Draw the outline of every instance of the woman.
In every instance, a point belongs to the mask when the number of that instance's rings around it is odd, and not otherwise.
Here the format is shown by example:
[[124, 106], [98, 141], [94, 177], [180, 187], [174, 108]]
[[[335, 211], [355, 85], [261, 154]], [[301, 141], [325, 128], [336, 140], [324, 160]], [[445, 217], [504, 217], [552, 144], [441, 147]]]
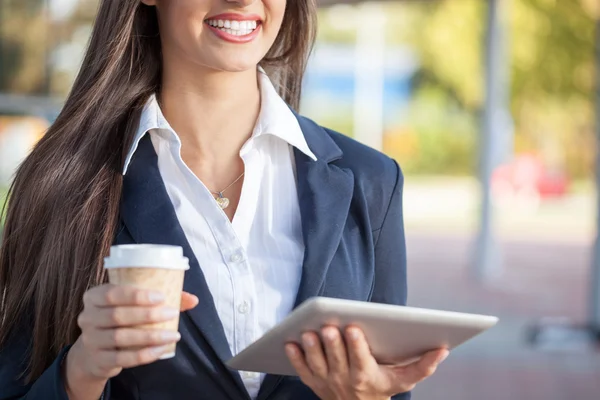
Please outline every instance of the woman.
[[[0, 326], [0, 399], [9, 399], [267, 399], [407, 399], [415, 384], [432, 373], [448, 352], [443, 349], [426, 354], [418, 363], [402, 368], [376, 365], [360, 329], [350, 328], [342, 333], [331, 327], [304, 335], [302, 344], [288, 344], [286, 351], [300, 378], [243, 373], [227, 369], [223, 363], [284, 318], [297, 304], [316, 295], [404, 305], [406, 297], [406, 260], [401, 208], [402, 176], [396, 162], [341, 135], [323, 128], [291, 111], [298, 106], [302, 74], [314, 38], [315, 8], [314, 0], [103, 0], [83, 65], [61, 115], [19, 169], [11, 191], [0, 258], [0, 286], [3, 290]], [[112, 244], [153, 243], [181, 245], [192, 264], [185, 278], [182, 311], [162, 308], [162, 294], [107, 284], [101, 261]], [[181, 311], [180, 334], [143, 331], [138, 325], [173, 318]], [[159, 361], [166, 344], [179, 341], [177, 357]], [[268, 70], [283, 96], [283, 100], [264, 71]]]

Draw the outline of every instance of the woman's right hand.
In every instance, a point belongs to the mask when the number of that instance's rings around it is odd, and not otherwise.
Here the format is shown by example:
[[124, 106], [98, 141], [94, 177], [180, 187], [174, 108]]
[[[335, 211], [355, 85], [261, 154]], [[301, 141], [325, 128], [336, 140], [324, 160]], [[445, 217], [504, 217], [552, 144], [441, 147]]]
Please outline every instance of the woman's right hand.
[[[73, 392], [76, 386], [86, 386], [93, 382], [101, 382], [103, 387], [108, 379], [119, 374], [123, 368], [129, 368], [150, 363], [159, 359], [166, 351], [168, 345], [181, 340], [178, 332], [142, 329], [135, 328], [144, 324], [161, 322], [178, 318], [180, 312], [193, 308], [198, 304], [197, 296], [182, 292], [181, 311], [163, 306], [164, 296], [158, 292], [127, 286], [106, 284], [88, 290], [84, 296], [84, 309], [77, 320], [82, 333], [68, 353], [66, 361], [66, 384], [68, 392]], [[86, 398], [89, 396], [72, 396], [72, 398]]]

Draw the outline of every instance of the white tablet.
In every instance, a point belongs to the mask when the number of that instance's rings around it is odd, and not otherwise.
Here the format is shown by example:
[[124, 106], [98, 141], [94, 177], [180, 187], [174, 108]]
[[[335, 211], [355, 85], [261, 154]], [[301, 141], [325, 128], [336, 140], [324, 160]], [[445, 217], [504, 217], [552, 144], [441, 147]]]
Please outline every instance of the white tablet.
[[405, 364], [416, 360], [428, 351], [443, 347], [452, 349], [495, 325], [499, 321], [497, 317], [372, 303], [319, 297], [315, 297], [306, 301], [296, 309], [283, 321], [226, 363], [229, 367], [238, 370], [268, 373], [282, 375], [296, 375], [285, 354], [284, 345], [289, 342], [300, 342], [302, 333], [309, 331], [317, 332], [325, 325], [337, 326], [342, 329], [350, 325], [358, 326], [363, 329], [374, 356], [380, 364]]

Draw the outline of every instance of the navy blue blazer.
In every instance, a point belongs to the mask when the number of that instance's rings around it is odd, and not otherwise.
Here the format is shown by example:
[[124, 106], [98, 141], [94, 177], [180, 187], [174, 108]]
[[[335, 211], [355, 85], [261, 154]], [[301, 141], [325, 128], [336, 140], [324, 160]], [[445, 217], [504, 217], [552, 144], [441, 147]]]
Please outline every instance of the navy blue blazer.
[[[303, 117], [297, 117], [310, 148], [319, 160], [315, 161], [295, 150], [299, 202], [306, 250], [296, 306], [314, 295], [404, 305], [407, 295], [405, 242], [402, 211], [403, 175], [395, 161], [345, 136], [323, 128]], [[250, 400], [239, 374], [223, 365], [232, 356], [211, 295], [199, 264], [203, 255], [194, 255], [178, 221], [158, 170], [157, 157], [150, 140], [145, 137], [136, 152], [124, 181], [119, 229], [115, 244], [144, 243], [180, 245], [191, 262], [185, 277], [184, 290], [199, 296], [200, 303], [195, 309], [182, 313], [180, 321], [181, 340], [177, 346], [177, 357], [126, 370], [108, 382], [104, 399], [161, 400], [167, 399], [188, 400]], [[0, 351], [0, 399], [68, 400], [61, 375], [60, 362], [68, 348], [64, 349], [54, 362], [36, 382], [26, 386], [20, 378], [31, 337], [24, 333]], [[317, 400], [315, 394], [297, 378], [267, 375], [258, 394], [258, 400]], [[393, 398], [397, 400], [410, 400], [410, 392]]]

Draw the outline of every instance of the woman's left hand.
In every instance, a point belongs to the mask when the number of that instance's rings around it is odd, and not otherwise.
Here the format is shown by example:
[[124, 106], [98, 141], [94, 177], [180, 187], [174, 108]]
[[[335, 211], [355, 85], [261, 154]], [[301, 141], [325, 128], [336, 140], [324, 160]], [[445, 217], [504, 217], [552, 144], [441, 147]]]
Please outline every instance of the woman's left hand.
[[303, 383], [310, 387], [322, 400], [388, 400], [394, 395], [410, 391], [421, 381], [433, 374], [438, 366], [449, 354], [448, 350], [441, 349], [426, 353], [419, 361], [403, 367], [379, 365], [372, 355], [362, 330], [356, 327], [347, 328], [342, 336], [338, 328], [332, 327], [324, 327], [321, 332], [323, 343], [315, 332], [305, 333], [302, 338], [302, 347], [291, 343], [286, 345], [286, 353]]

